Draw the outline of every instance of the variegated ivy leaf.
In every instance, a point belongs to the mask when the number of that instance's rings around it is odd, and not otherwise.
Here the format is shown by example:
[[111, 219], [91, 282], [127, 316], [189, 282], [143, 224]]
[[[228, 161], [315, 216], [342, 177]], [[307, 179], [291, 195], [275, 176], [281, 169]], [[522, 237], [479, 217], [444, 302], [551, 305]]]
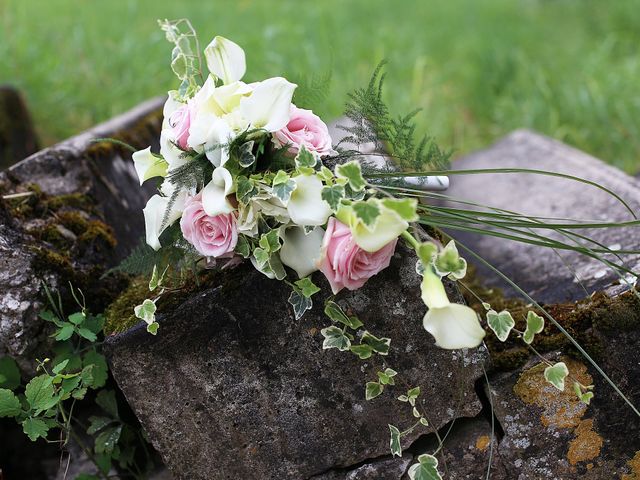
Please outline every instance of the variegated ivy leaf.
[[299, 288], [295, 287], [294, 288], [287, 301], [292, 305], [294, 311], [295, 319], [298, 320], [303, 316], [306, 311], [312, 308], [313, 302], [310, 297], [305, 296]]
[[406, 397], [411, 406], [415, 406], [416, 401], [419, 396], [421, 392], [421, 390], [419, 386], [408, 390], [407, 393]]
[[280, 238], [278, 230], [274, 229], [269, 231], [268, 233], [262, 235], [259, 241], [259, 246], [267, 253], [274, 253], [278, 251], [281, 247]]
[[437, 273], [441, 276], [448, 276], [453, 280], [458, 280], [465, 277], [467, 269], [467, 263], [464, 258], [460, 257], [454, 241], [452, 239], [438, 254], [435, 260], [434, 265]]
[[301, 168], [306, 169], [314, 169], [317, 163], [317, 158], [310, 152], [306, 149], [303, 144], [295, 158], [296, 169], [300, 170]]
[[386, 355], [389, 353], [391, 340], [390, 338], [378, 338], [371, 334], [367, 330], [362, 334], [361, 343], [368, 345], [377, 353], [381, 355]]
[[320, 291], [320, 288], [316, 286], [313, 282], [310, 277], [306, 277], [293, 283], [300, 289], [300, 290], [303, 295], [307, 298], [309, 298]]
[[242, 235], [238, 235], [238, 240], [234, 251], [238, 254], [242, 256], [243, 258], [247, 258], [251, 256], [251, 246], [246, 236]]
[[340, 306], [335, 302], [331, 300], [327, 300], [325, 303], [324, 313], [333, 321], [341, 323], [354, 330], [358, 329], [360, 327], [364, 324], [355, 316], [347, 316]]
[[532, 311], [528, 311], [526, 322], [526, 328], [523, 335], [523, 339], [525, 343], [530, 344], [532, 343], [535, 335], [543, 331], [544, 327], [544, 318]]
[[291, 180], [289, 175], [284, 172], [285, 171], [280, 170], [276, 175], [273, 180], [272, 189], [272, 193], [285, 205], [287, 205], [290, 199], [292, 194], [298, 186], [295, 181]]
[[367, 382], [365, 392], [365, 399], [368, 401], [373, 399], [382, 394], [385, 388], [378, 382]]
[[321, 333], [324, 338], [323, 345], [323, 349], [327, 349], [336, 348], [340, 351], [346, 351], [350, 348], [353, 337], [336, 326], [332, 326], [321, 329]]
[[488, 325], [494, 332], [499, 340], [503, 342], [508, 338], [510, 332], [515, 325], [515, 322], [511, 315], [508, 311], [504, 310], [498, 313], [494, 310], [489, 310], [486, 315]]
[[386, 198], [381, 200], [382, 204], [387, 208], [395, 212], [404, 220], [408, 222], [414, 222], [418, 220], [417, 209], [417, 200], [412, 198], [396, 199], [398, 198]]
[[374, 229], [381, 212], [376, 199], [371, 199], [367, 201], [356, 202], [352, 204], [353, 211], [358, 219], [371, 231]]
[[160, 275], [158, 272], [157, 266], [154, 264], [151, 278], [149, 284], [149, 291], [153, 291], [163, 284], [162, 282], [167, 271], [169, 267], [168, 265]]
[[[578, 382], [574, 382], [574, 390], [579, 400], [583, 403], [587, 405], [589, 405], [591, 400], [592, 399], [594, 395], [591, 391], [584, 392], [583, 393], [581, 384]], [[592, 386], [588, 386], [590, 387], [585, 387], [588, 389], [593, 388]]]
[[156, 306], [154, 302], [149, 299], [145, 299], [142, 304], [139, 305], [134, 308], [134, 313], [136, 317], [143, 320], [148, 324], [154, 323], [155, 319]]
[[409, 478], [412, 480], [443, 480], [437, 468], [438, 466], [438, 460], [433, 456], [428, 454], [424, 454], [417, 457], [418, 463], [411, 466], [408, 471]]
[[401, 437], [401, 433], [398, 428], [390, 424], [388, 426], [390, 430], [390, 449], [392, 456], [396, 456], [401, 457], [402, 455]]
[[564, 391], [565, 384], [565, 380], [569, 373], [569, 370], [564, 362], [559, 362], [554, 365], [545, 368], [544, 372], [544, 376], [545, 380], [551, 384], [560, 391]]
[[383, 372], [379, 372], [381, 371], [376, 372], [380, 383], [383, 385], [395, 385], [395, 381], [393, 377], [397, 376], [397, 372], [389, 368], [388, 368]]
[[245, 205], [249, 203], [250, 199], [258, 193], [258, 190], [253, 181], [248, 178], [244, 176], [238, 176], [236, 180], [237, 182], [237, 186], [236, 197], [239, 202], [245, 204]]
[[159, 325], [156, 321], [153, 322], [147, 326], [147, 332], [153, 335], [156, 335], [159, 327]]
[[345, 197], [345, 189], [343, 185], [336, 185], [330, 186], [325, 186], [322, 190], [321, 194], [321, 198], [327, 202], [331, 206], [332, 211], [337, 212], [341, 200]]
[[335, 170], [337, 177], [346, 179], [349, 185], [354, 192], [361, 192], [366, 187], [366, 182], [363, 177], [360, 164], [356, 161], [352, 161], [336, 166]]
[[323, 165], [320, 170], [317, 174], [319, 178], [329, 185], [333, 184], [333, 182], [335, 178], [333, 174], [330, 169]]
[[434, 257], [438, 252], [438, 248], [436, 244], [432, 242], [424, 242], [419, 244], [416, 250], [419, 259], [423, 266], [431, 264]]
[[374, 354], [373, 349], [369, 345], [363, 344], [357, 345], [351, 345], [350, 351], [358, 356], [361, 360], [365, 360], [369, 358]]
[[252, 140], [242, 144], [239, 148], [239, 155], [238, 162], [241, 167], [245, 168], [249, 167], [255, 163], [256, 158], [252, 152], [254, 145], [254, 141]]

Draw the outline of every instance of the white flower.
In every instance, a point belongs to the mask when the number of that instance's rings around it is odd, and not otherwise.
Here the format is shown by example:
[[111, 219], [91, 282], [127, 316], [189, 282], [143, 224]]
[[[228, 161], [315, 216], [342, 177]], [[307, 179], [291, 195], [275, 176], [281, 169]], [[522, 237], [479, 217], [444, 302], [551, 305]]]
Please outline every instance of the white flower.
[[300, 279], [309, 275], [318, 269], [316, 264], [320, 257], [321, 253], [321, 247], [325, 232], [323, 228], [317, 227], [306, 233], [304, 228], [297, 226], [290, 226], [281, 228], [281, 236], [283, 240], [283, 244], [280, 251], [280, 258], [283, 264], [295, 270]]
[[290, 117], [290, 109], [293, 93], [297, 85], [291, 83], [284, 78], [280, 77], [275, 77], [262, 81], [255, 85], [251, 95], [240, 100], [240, 110], [244, 118], [255, 128], [260, 128], [270, 132], [281, 130], [288, 122]]
[[170, 198], [162, 196], [156, 194], [149, 199], [143, 211], [145, 220], [146, 238], [146, 243], [156, 251], [161, 247], [159, 240], [160, 236], [165, 229], [176, 221], [181, 215], [186, 199], [186, 192], [181, 192], [174, 204], [164, 226], [162, 226], [168, 206]]
[[341, 206], [336, 215], [337, 219], [341, 222], [349, 226], [355, 242], [359, 247], [368, 252], [376, 252], [395, 239], [407, 229], [409, 225], [407, 221], [403, 220], [397, 213], [378, 202], [380, 213], [373, 227], [369, 227], [362, 222], [356, 215], [351, 206]]
[[151, 153], [150, 147], [146, 148], [146, 149], [134, 152], [132, 156], [132, 159], [134, 163], [134, 167], [139, 178], [140, 184], [141, 185], [148, 179], [159, 176], [166, 177], [168, 165], [164, 159]]
[[168, 170], [170, 171], [187, 163], [191, 158], [176, 146], [174, 142], [173, 133], [170, 129], [162, 129], [160, 137], [160, 155], [164, 158], [168, 165]]
[[168, 97], [163, 107], [163, 124], [162, 128], [168, 128], [168, 120], [173, 113], [184, 104], [176, 99], [179, 95], [177, 90], [172, 90], [168, 92]]
[[481, 344], [485, 332], [479, 323], [477, 313], [468, 306], [452, 303], [448, 299], [440, 277], [429, 267], [425, 269], [424, 276], [421, 286], [423, 300], [429, 309], [423, 319], [423, 325], [426, 331], [433, 335], [436, 340], [436, 346], [447, 349], [474, 348]]
[[235, 43], [221, 36], [216, 36], [210, 44], [205, 49], [205, 55], [207, 66], [210, 72], [222, 80], [224, 84], [229, 84], [240, 79], [244, 76], [246, 69], [245, 53], [241, 47]]
[[322, 199], [321, 195], [323, 187], [322, 181], [316, 175], [299, 175], [291, 178], [296, 184], [296, 188], [293, 192], [287, 205], [287, 209], [291, 218], [292, 222], [300, 226], [317, 226], [325, 224], [332, 212], [328, 203]]
[[215, 216], [221, 214], [225, 214], [233, 212], [236, 208], [228, 201], [227, 196], [234, 191], [233, 179], [231, 174], [225, 167], [219, 167], [213, 170], [212, 179], [202, 190], [202, 203], [205, 213], [210, 216]]
[[238, 232], [251, 237], [256, 237], [258, 234], [258, 220], [263, 213], [267, 216], [273, 217], [278, 223], [286, 224], [290, 222], [289, 214], [286, 208], [279, 199], [266, 192], [262, 192], [250, 199], [247, 205], [240, 204], [237, 222]]

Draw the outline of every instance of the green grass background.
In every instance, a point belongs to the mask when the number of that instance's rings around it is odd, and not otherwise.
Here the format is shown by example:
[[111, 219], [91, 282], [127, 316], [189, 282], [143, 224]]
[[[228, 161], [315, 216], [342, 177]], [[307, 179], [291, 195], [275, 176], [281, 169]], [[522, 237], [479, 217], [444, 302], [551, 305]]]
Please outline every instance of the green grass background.
[[205, 0], [0, 0], [0, 82], [16, 85], [25, 93], [44, 143], [53, 143], [176, 86], [168, 65], [170, 50], [156, 24], [156, 18], [190, 17], [204, 45], [216, 34], [227, 36], [246, 48], [248, 65], [246, 79], [255, 80], [277, 75], [321, 74], [332, 68], [331, 96], [315, 109], [328, 120], [341, 115], [346, 93], [366, 82], [379, 59], [389, 59], [386, 99], [398, 114], [420, 107], [419, 125], [437, 136], [439, 142], [461, 154], [482, 147], [515, 128], [529, 127], [566, 142], [632, 172], [640, 171], [640, 0], [342, 0]]

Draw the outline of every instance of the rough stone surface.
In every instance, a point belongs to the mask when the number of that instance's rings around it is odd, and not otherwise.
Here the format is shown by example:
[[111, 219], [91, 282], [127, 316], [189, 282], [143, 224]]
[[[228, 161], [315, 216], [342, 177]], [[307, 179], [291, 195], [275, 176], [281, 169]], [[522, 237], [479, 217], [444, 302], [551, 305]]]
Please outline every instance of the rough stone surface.
[[[599, 189], [570, 180], [532, 174], [513, 173], [505, 174], [456, 175], [451, 177], [451, 187], [446, 193], [452, 197], [502, 209], [513, 210], [526, 215], [567, 218], [597, 221], [614, 221], [633, 220], [631, 213], [616, 199]], [[580, 299], [586, 295], [574, 276], [574, 271], [588, 291], [601, 290], [618, 281], [618, 277], [596, 260], [584, 257], [578, 253], [562, 251], [559, 255], [546, 248], [468, 233], [451, 231], [452, 235], [483, 256], [539, 301], [553, 303]], [[492, 168], [524, 168], [552, 171], [581, 177], [610, 189], [622, 197], [637, 215], [640, 210], [640, 181], [597, 159], [559, 142], [529, 131], [521, 130], [512, 133], [491, 147], [453, 162], [453, 168], [458, 170]], [[596, 231], [592, 229], [583, 231], [607, 247], [625, 250], [639, 247], [637, 228], [628, 227]], [[627, 267], [640, 269], [640, 256], [626, 256]], [[486, 275], [487, 281], [505, 287], [495, 276]], [[542, 230], [541, 234], [563, 239], [555, 234]], [[452, 206], [460, 206], [453, 202], [448, 202]], [[565, 264], [571, 265], [572, 272]]]
[[338, 471], [333, 471], [313, 477], [311, 480], [379, 480], [383, 479], [388, 480], [400, 480], [404, 476], [410, 465], [413, 457], [407, 454], [400, 458], [388, 458], [371, 461], [353, 469]]
[[25, 102], [19, 91], [9, 85], [4, 85], [0, 87], [0, 169], [6, 168], [18, 161], [21, 160], [34, 153], [38, 150], [38, 140], [34, 128], [32, 120]]
[[[475, 416], [482, 408], [473, 388], [485, 357], [482, 352], [446, 351], [434, 346], [433, 339], [420, 328], [425, 309], [420, 299], [419, 280], [415, 271], [415, 259], [405, 250], [395, 256], [390, 267], [355, 292], [340, 293], [337, 301], [358, 315], [374, 335], [392, 338], [392, 351], [388, 357], [376, 357], [364, 363], [348, 353], [322, 349], [320, 329], [330, 324], [318, 304], [299, 321], [295, 321], [287, 301], [291, 289], [280, 282], [269, 280], [247, 264], [227, 274], [221, 286], [211, 288], [161, 316], [158, 337], [149, 336], [142, 325], [107, 340], [107, 351], [115, 378], [171, 472], [179, 479], [305, 479], [334, 469], [370, 471], [361, 464], [389, 453], [388, 423], [406, 426], [414, 423], [409, 407], [403, 410], [395, 398], [411, 384], [423, 387], [422, 405], [432, 425], [438, 428], [458, 416]], [[403, 382], [369, 403], [364, 398], [364, 384], [388, 365], [399, 372]], [[330, 294], [327, 283], [317, 275], [323, 290], [316, 297], [327, 298]], [[419, 435], [417, 430], [405, 440], [408, 444]], [[357, 476], [352, 478], [383, 478], [388, 477]]]
[[[94, 138], [120, 136], [132, 141], [137, 139], [143, 143], [155, 142], [160, 126], [157, 113], [164, 99], [154, 99], [123, 115], [57, 145], [43, 150], [0, 173], [0, 193], [5, 200], [0, 200], [0, 355], [10, 354], [27, 370], [32, 362], [28, 357], [43, 339], [42, 322], [36, 317], [41, 305], [41, 279], [45, 280], [51, 287], [56, 287], [59, 279], [66, 286], [67, 264], [58, 257], [59, 263], [39, 267], [38, 259], [51, 258], [51, 252], [72, 257], [69, 265], [98, 281], [100, 273], [92, 269], [98, 263], [108, 265], [118, 261], [139, 241], [143, 227], [141, 211], [148, 195], [140, 189], [131, 160], [117, 149], [91, 143]], [[88, 231], [71, 231], [62, 225], [56, 225], [54, 235], [63, 245], [56, 250], [44, 235], [52, 232], [46, 230], [63, 211], [70, 218], [80, 219], [77, 223], [103, 228], [97, 242], [87, 240]], [[87, 204], [81, 208], [71, 207], [53, 211], [50, 203], [42, 203], [41, 199], [62, 196], [68, 200], [70, 194], [87, 198]], [[29, 209], [30, 215], [15, 213]]]

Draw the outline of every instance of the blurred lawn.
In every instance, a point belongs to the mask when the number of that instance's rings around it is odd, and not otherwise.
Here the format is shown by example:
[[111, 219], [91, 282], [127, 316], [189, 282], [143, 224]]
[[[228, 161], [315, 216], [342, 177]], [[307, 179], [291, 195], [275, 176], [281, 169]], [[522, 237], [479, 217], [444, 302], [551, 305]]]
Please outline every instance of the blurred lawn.
[[574, 145], [634, 173], [640, 166], [640, 1], [622, 0], [442, 0], [385, 1], [381, 0], [241, 0], [232, 1], [142, 0], [136, 1], [0, 0], [0, 83], [11, 83], [24, 90], [45, 143], [56, 141], [129, 108], [176, 85], [168, 66], [170, 47], [156, 25], [156, 18], [190, 17], [204, 45], [216, 34], [227, 36], [243, 46], [247, 52], [249, 81], [275, 75], [295, 76], [312, 72], [321, 74], [331, 67], [333, 74], [330, 98], [315, 109], [329, 120], [341, 114], [346, 92], [364, 84], [380, 58], [389, 59], [386, 97], [398, 113], [421, 106], [420, 125], [435, 134], [443, 146], [453, 146], [460, 154], [484, 146], [508, 131], [521, 127], [532, 128]]

